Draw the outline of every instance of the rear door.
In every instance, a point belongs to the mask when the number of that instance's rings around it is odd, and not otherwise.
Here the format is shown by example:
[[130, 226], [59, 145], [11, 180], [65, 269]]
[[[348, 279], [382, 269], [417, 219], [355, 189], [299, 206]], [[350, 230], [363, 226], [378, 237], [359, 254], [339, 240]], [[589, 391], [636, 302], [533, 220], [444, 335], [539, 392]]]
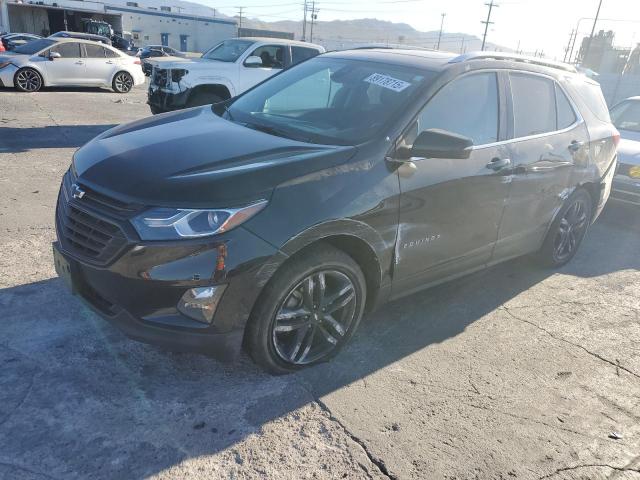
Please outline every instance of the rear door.
[[550, 223], [569, 193], [569, 189], [575, 166], [587, 161], [589, 137], [585, 124], [572, 102], [561, 86], [552, 78], [544, 75], [522, 72], [510, 72], [508, 76], [510, 88], [510, 111], [512, 120], [511, 139], [508, 143], [508, 153], [514, 169], [511, 194], [504, 215], [494, 257], [495, 261], [532, 252], [540, 247]]
[[503, 135], [501, 131], [505, 122], [502, 84], [494, 71], [466, 74], [445, 85], [426, 105], [400, 143], [404, 146], [410, 146], [421, 131], [428, 129], [440, 129], [467, 136], [473, 140], [474, 146], [469, 159], [428, 158], [412, 162], [412, 170], [403, 165], [398, 169], [401, 197], [393, 293], [397, 296], [458, 274], [482, 267], [488, 262], [496, 241], [500, 221], [510, 186], [510, 169], [508, 164], [498, 169], [499, 160], [508, 158], [499, 142]]
[[86, 70], [86, 79], [88, 84], [97, 85], [102, 85], [109, 84], [115, 68], [117, 67], [117, 61], [116, 54], [99, 45], [89, 44], [83, 44], [85, 54]]
[[60, 58], [45, 62], [44, 67], [50, 85], [87, 85], [86, 76], [86, 67], [84, 59], [81, 54], [80, 42], [62, 42], [52, 46], [49, 52], [56, 52], [60, 54]]

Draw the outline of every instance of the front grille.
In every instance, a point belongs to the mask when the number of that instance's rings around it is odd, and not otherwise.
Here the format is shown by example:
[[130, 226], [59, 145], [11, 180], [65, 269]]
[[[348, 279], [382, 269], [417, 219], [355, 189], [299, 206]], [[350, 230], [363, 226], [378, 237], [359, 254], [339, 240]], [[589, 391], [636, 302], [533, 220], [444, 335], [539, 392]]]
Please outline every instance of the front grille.
[[[88, 197], [86, 192], [82, 199], [72, 199], [71, 189], [73, 184], [68, 171], [63, 180], [58, 198], [57, 213], [57, 222], [58, 238], [64, 250], [73, 256], [91, 263], [101, 265], [109, 263], [125, 246], [127, 242], [126, 236], [115, 220], [111, 221], [108, 217], [94, 210], [91, 206], [98, 204], [111, 205], [104, 196], [100, 197]], [[102, 210], [114, 209], [112, 206]]]

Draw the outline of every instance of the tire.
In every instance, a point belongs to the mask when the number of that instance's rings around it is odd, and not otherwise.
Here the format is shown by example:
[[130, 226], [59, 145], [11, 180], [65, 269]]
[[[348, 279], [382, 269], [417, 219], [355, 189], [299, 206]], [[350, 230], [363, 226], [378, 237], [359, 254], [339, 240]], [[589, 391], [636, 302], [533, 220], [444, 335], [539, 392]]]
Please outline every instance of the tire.
[[15, 73], [14, 80], [14, 87], [23, 92], [33, 93], [39, 91], [43, 85], [43, 79], [39, 72], [32, 68], [22, 68]]
[[[366, 300], [366, 281], [358, 264], [347, 254], [329, 245], [321, 244], [292, 259], [281, 267], [267, 285], [254, 306], [245, 335], [245, 346], [253, 359], [259, 366], [273, 374], [284, 374], [328, 360], [337, 354], [353, 335], [362, 317]], [[323, 280], [325, 294], [321, 296]]]
[[197, 92], [191, 95], [187, 103], [188, 108], [206, 105], [216, 103], [223, 101], [221, 97], [215, 94], [204, 92]]
[[153, 105], [149, 105], [152, 115], [156, 115], [161, 113], [165, 113], [165, 111]]
[[568, 198], [556, 217], [549, 230], [538, 255], [538, 259], [542, 265], [552, 268], [558, 268], [569, 262], [575, 255], [587, 231], [592, 218], [593, 206], [592, 198], [586, 190], [579, 188]]
[[117, 93], [128, 93], [132, 89], [134, 85], [134, 81], [132, 75], [125, 71], [118, 71], [114, 76], [112, 83], [112, 89]]

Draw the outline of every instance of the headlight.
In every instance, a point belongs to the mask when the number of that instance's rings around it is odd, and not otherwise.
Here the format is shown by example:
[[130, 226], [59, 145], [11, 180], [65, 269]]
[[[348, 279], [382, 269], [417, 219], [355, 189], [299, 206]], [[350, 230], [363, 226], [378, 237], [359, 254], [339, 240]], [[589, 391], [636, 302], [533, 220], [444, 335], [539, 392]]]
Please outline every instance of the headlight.
[[142, 240], [168, 240], [186, 238], [194, 238], [208, 236], [228, 231], [243, 223], [263, 209], [267, 203], [266, 199], [241, 208], [231, 209], [214, 209], [208, 210], [192, 209], [152, 208], [135, 217], [131, 221]]

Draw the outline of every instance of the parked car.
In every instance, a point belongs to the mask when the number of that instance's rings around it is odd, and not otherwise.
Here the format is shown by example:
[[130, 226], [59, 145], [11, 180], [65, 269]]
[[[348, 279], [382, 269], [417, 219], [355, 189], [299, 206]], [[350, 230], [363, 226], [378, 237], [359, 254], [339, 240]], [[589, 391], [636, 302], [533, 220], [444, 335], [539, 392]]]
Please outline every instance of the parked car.
[[93, 41], [105, 44], [111, 46], [113, 42], [107, 37], [95, 34], [79, 32], [63, 31], [59, 31], [49, 36], [48, 38], [66, 38], [79, 39]]
[[325, 51], [323, 47], [308, 43], [272, 38], [238, 38], [223, 41], [206, 52], [198, 59], [168, 59], [156, 58], [149, 60], [155, 69], [151, 79], [148, 95], [148, 103], [152, 112], [157, 113], [218, 102], [236, 96], [282, 70]]
[[20, 46], [30, 42], [37, 39], [41, 39], [42, 37], [38, 35], [23, 33], [14, 33], [5, 35], [0, 38], [0, 43], [5, 51], [11, 51]]
[[159, 45], [148, 45], [141, 49], [137, 55], [142, 61], [142, 69], [146, 76], [150, 76], [152, 71], [152, 65], [147, 59], [162, 57], [177, 57], [186, 58], [186, 54], [167, 46]]
[[133, 41], [127, 39], [119, 35], [114, 34], [111, 38], [112, 42], [112, 46], [123, 52], [127, 53], [129, 55], [135, 55], [139, 49], [134, 45]]
[[137, 121], [110, 129], [79, 149], [62, 181], [57, 208], [56, 270], [69, 286], [97, 312], [135, 338], [180, 349], [203, 351], [222, 358], [234, 357], [243, 343], [256, 362], [271, 372], [282, 373], [329, 359], [351, 338], [363, 314], [381, 303], [518, 256], [535, 253], [541, 263], [556, 268], [568, 262], [575, 254], [587, 230], [607, 201], [616, 164], [617, 131], [611, 122], [598, 84], [576, 73], [572, 67], [533, 58], [486, 52], [456, 56], [437, 52], [381, 49], [332, 52], [306, 61], [225, 102]]
[[621, 136], [620, 144], [618, 150], [619, 162], [617, 172], [614, 178], [611, 196], [612, 200], [635, 205], [640, 205], [640, 96], [629, 98], [619, 103], [610, 110], [611, 117], [614, 124], [619, 131]]
[[110, 46], [95, 42], [68, 38], [48, 38], [33, 41], [17, 48], [12, 52], [0, 56], [0, 86], [13, 86], [17, 89], [26, 92], [36, 92], [43, 87], [54, 86], [98, 86], [109, 87], [119, 93], [126, 93], [135, 85], [144, 84], [145, 78], [141, 69], [139, 59], [127, 55]]

